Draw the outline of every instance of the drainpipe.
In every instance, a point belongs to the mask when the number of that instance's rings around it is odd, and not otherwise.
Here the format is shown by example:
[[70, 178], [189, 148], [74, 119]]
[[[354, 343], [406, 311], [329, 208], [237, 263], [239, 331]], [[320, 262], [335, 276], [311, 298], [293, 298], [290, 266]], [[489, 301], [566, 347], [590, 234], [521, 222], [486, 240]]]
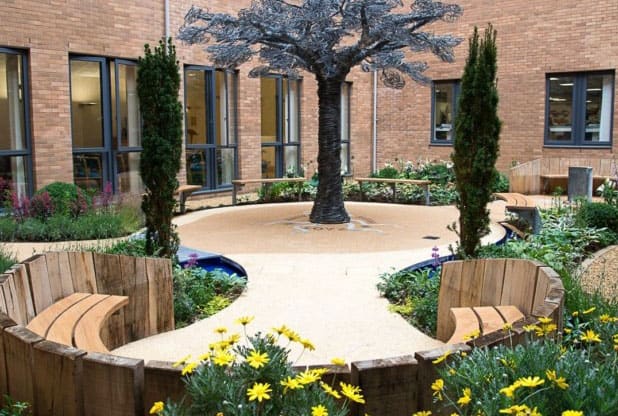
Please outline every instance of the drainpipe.
[[169, 0], [164, 0], [165, 18], [165, 38], [166, 42], [170, 35], [170, 19]]
[[377, 70], [373, 70], [373, 98], [372, 133], [372, 173], [375, 173], [377, 170]]

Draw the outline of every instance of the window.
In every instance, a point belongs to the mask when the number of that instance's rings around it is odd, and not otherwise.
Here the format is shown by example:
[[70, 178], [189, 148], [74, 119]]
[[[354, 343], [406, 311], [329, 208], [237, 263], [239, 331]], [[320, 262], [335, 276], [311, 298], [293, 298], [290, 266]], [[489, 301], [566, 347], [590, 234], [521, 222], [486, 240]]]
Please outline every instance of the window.
[[341, 124], [340, 128], [341, 144], [341, 172], [343, 175], [347, 175], [351, 174], [350, 160], [350, 106], [351, 90], [352, 84], [349, 82], [344, 82], [341, 87]]
[[262, 178], [269, 178], [282, 177], [288, 174], [296, 176], [299, 172], [300, 141], [299, 116], [300, 112], [299, 97], [299, 82], [278, 76], [261, 77], [261, 95], [260, 99], [261, 111], [262, 174]]
[[31, 160], [30, 155], [30, 129], [28, 107], [29, 93], [27, 81], [27, 57], [24, 52], [0, 47], [0, 177], [11, 184], [11, 188], [19, 197], [31, 194], [32, 188], [30, 169]]
[[459, 94], [460, 84], [459, 80], [453, 81], [437, 81], [433, 83], [432, 90], [432, 133], [431, 142], [435, 144], [452, 144], [454, 137], [454, 122], [457, 110], [457, 102]]
[[139, 168], [141, 145], [141, 121], [136, 83], [137, 77], [137, 68], [135, 62], [97, 57], [71, 57], [70, 62], [71, 90], [71, 110], [74, 180], [77, 185], [87, 189], [103, 189], [106, 183], [111, 183], [115, 192], [141, 193], [143, 189]]
[[236, 75], [232, 72], [197, 66], [186, 66], [185, 71], [185, 113], [186, 161], [187, 183], [193, 185], [200, 185], [206, 190], [229, 188], [235, 176], [236, 166]]
[[606, 72], [595, 73], [553, 74], [547, 76], [547, 88], [545, 141], [546, 145], [594, 146], [611, 147], [612, 133], [614, 74]]

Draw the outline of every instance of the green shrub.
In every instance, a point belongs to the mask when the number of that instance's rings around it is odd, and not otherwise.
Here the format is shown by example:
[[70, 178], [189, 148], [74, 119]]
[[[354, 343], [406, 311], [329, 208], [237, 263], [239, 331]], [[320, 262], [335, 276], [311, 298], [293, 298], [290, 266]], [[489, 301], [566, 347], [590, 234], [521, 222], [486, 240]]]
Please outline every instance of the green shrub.
[[233, 274], [229, 275], [221, 270], [207, 271], [199, 267], [190, 267], [184, 268], [178, 265], [174, 269], [174, 301], [175, 321], [177, 327], [185, 326], [197, 320], [205, 318], [228, 306], [216, 297], [224, 297], [231, 301], [239, 296], [246, 286], [246, 279]]
[[386, 273], [380, 276], [380, 281], [377, 286], [378, 292], [393, 304], [391, 310], [401, 315], [414, 326], [431, 336], [435, 336], [437, 321], [437, 309], [440, 280], [440, 268], [435, 270], [427, 269], [416, 271], [400, 271], [393, 273]]
[[579, 209], [576, 216], [577, 222], [580, 226], [583, 226], [597, 228], [606, 228], [614, 232], [618, 232], [618, 206], [611, 205], [606, 203], [596, 202], [589, 202], [583, 204]]
[[7, 250], [5, 246], [0, 246], [0, 274], [7, 270], [12, 266], [18, 262], [13, 253], [11, 253]]
[[[210, 351], [193, 362], [181, 361], [186, 389], [186, 395], [180, 403], [170, 402], [156, 402], [150, 411], [164, 416], [179, 415], [203, 415], [207, 416], [224, 415], [249, 416], [260, 415], [314, 415], [343, 416], [348, 414], [350, 401], [361, 403], [365, 401], [358, 387], [347, 384], [328, 384], [321, 380], [327, 370], [319, 369], [295, 370], [289, 357], [290, 351], [279, 344], [300, 343], [304, 349], [314, 350], [313, 345], [288, 328], [283, 326], [275, 329], [275, 334], [248, 336], [241, 342], [240, 335], [236, 334], [223, 338], [228, 328], [217, 329], [222, 335], [221, 341], [212, 344]], [[243, 322], [251, 321], [252, 317], [242, 317]]]
[[29, 404], [25, 402], [15, 401], [9, 396], [5, 394], [4, 399], [4, 406], [0, 410], [0, 416], [19, 416], [29, 414]]
[[115, 243], [110, 246], [102, 248], [101, 252], [109, 254], [115, 254], [132, 256], [139, 257], [143, 257], [147, 256], [145, 246], [145, 239], [141, 238], [130, 238], [125, 240], [119, 241]]
[[379, 170], [375, 173], [371, 175], [372, 177], [383, 178], [398, 178], [400, 175], [399, 171], [392, 165], [387, 163], [384, 168], [383, 168]]
[[498, 172], [492, 185], [492, 192], [508, 192], [509, 190], [509, 181], [508, 176], [500, 172]]
[[[578, 312], [577, 316], [589, 315], [577, 325], [568, 327], [562, 342], [544, 338], [513, 347], [499, 346], [491, 349], [477, 348], [467, 357], [455, 356], [438, 369], [445, 386], [440, 392], [441, 402], [457, 415], [534, 414], [526, 411], [507, 413], [506, 409], [510, 409], [515, 405], [526, 406], [537, 411], [539, 415], [560, 415], [567, 410], [577, 410], [586, 415], [615, 415], [618, 408], [618, 396], [614, 393], [618, 388], [618, 362], [616, 358], [618, 318], [596, 314], [591, 310]], [[465, 396], [465, 389], [469, 389], [469, 402], [459, 399]]]
[[71, 183], [58, 182], [54, 182], [38, 190], [34, 195], [41, 195], [47, 192], [48, 193], [54, 207], [54, 212], [58, 214], [67, 215], [82, 210], [77, 206], [81, 203], [86, 205], [86, 210], [92, 203], [92, 198], [76, 185]]

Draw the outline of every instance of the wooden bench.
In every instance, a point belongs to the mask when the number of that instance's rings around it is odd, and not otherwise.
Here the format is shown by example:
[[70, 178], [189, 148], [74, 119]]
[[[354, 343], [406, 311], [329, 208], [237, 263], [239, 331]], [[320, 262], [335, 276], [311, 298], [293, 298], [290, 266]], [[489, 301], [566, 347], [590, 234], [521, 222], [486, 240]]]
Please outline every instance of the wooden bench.
[[487, 335], [498, 330], [502, 330], [505, 324], [513, 324], [525, 318], [525, 317], [518, 308], [512, 305], [499, 305], [495, 306], [458, 307], [450, 309], [450, 316], [455, 325], [455, 330], [446, 344], [452, 344], [461, 343], [470, 340], [471, 334], [476, 333], [476, 337]]
[[111, 315], [122, 307], [127, 305], [129, 301], [127, 296], [81, 293], [74, 293], [53, 304], [39, 314], [28, 324], [27, 328], [45, 339], [85, 350], [91, 352], [108, 353], [109, 350], [101, 338], [100, 334], [107, 320]]
[[425, 197], [425, 205], [430, 205], [430, 197], [429, 186], [432, 182], [429, 180], [399, 179], [397, 178], [362, 178], [354, 178], [359, 184], [361, 196], [361, 201], [364, 200], [364, 196], [363, 183], [381, 183], [390, 185], [392, 190], [393, 196], [393, 201], [396, 201], [396, 184], [406, 184], [415, 185], [423, 188]]
[[[456, 343], [464, 341], [463, 337], [477, 330], [481, 332], [475, 343], [483, 343], [485, 339], [493, 339], [492, 335], [506, 323], [525, 322], [521, 319], [535, 321], [539, 317], [551, 317], [561, 332], [564, 288], [558, 274], [552, 269], [534, 261], [519, 259], [476, 259], [472, 260], [445, 262], [442, 267], [438, 305], [437, 328], [437, 338], [443, 342]], [[502, 335], [498, 333], [497, 339]]]
[[271, 184], [284, 182], [295, 183], [297, 184], [297, 190], [298, 200], [300, 201], [302, 197], [302, 191], [303, 185], [306, 180], [304, 177], [294, 177], [292, 178], [270, 178], [248, 179], [242, 179], [232, 180], [233, 189], [232, 190], [232, 204], [235, 205], [237, 204], [237, 194], [240, 189], [244, 186], [248, 184], [261, 184], [265, 186], [270, 186]]
[[174, 193], [179, 196], [179, 210], [180, 214], [184, 214], [186, 210], [186, 200], [195, 192], [203, 188], [202, 186], [196, 185], [180, 185], [175, 191]]
[[[539, 210], [534, 200], [526, 195], [514, 192], [508, 193], [494, 193], [494, 196], [499, 199], [506, 201], [506, 208], [507, 210], [516, 214], [523, 220], [529, 224], [534, 234], [538, 234], [541, 230], [542, 226], [542, 222]], [[512, 230], [522, 238], [525, 236], [525, 233], [509, 223], [503, 223], [502, 225]]]

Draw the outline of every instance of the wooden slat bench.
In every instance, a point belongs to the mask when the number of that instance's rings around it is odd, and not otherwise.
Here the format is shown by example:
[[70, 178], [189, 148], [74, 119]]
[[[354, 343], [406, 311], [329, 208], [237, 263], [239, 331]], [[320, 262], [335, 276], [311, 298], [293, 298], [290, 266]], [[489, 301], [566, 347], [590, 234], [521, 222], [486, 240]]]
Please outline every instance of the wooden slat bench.
[[184, 214], [186, 210], [186, 200], [195, 192], [203, 188], [198, 185], [181, 185], [175, 190], [175, 194], [179, 196], [179, 213]]
[[499, 305], [495, 306], [458, 307], [449, 309], [451, 318], [455, 324], [455, 329], [447, 343], [452, 344], [464, 342], [468, 341], [470, 335], [478, 330], [478, 336], [487, 335], [491, 333], [502, 329], [506, 323], [512, 324], [525, 318], [516, 306], [510, 305]]
[[51, 305], [39, 314], [28, 324], [27, 328], [38, 335], [48, 340], [75, 347], [91, 352], [109, 353], [108, 349], [101, 338], [100, 333], [107, 319], [115, 312], [128, 304], [128, 297], [124, 296], [82, 293], [74, 293]]
[[393, 201], [396, 201], [396, 184], [406, 184], [415, 185], [423, 188], [425, 197], [425, 205], [430, 205], [430, 199], [429, 186], [432, 182], [429, 180], [399, 179], [397, 178], [369, 178], [362, 177], [353, 179], [359, 183], [361, 195], [361, 201], [364, 200], [364, 196], [363, 183], [381, 183], [390, 185], [392, 189], [393, 195]]
[[244, 186], [248, 184], [261, 184], [265, 186], [269, 186], [275, 183], [284, 183], [282, 182], [297, 183], [297, 190], [298, 200], [301, 201], [303, 184], [306, 180], [304, 177], [283, 178], [269, 178], [247, 179], [242, 179], [232, 180], [233, 189], [232, 190], [232, 204], [235, 205], [237, 204], [237, 195], [239, 190]]
[[[542, 222], [538, 208], [534, 200], [526, 195], [514, 192], [508, 193], [494, 193], [495, 197], [506, 202], [506, 208], [507, 210], [516, 214], [530, 225], [534, 234], [538, 234], [541, 230], [542, 226]], [[506, 226], [522, 237], [525, 235], [522, 231], [513, 226]]]

